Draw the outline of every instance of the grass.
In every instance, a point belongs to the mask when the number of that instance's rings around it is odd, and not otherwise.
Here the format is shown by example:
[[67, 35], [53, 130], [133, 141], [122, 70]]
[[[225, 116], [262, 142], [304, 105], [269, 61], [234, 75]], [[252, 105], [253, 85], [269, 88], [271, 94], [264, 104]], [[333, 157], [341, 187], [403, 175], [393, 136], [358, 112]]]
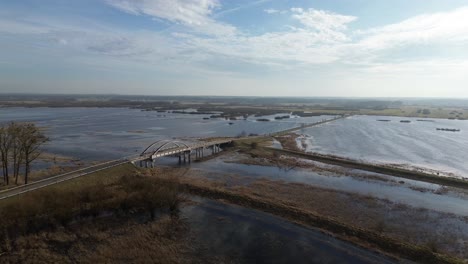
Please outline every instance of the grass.
[[114, 219], [110, 221], [106, 219], [98, 219], [86, 222], [67, 228], [32, 234], [18, 238], [15, 242], [18, 251], [0, 256], [0, 262], [5, 263], [155, 263], [189, 263], [193, 257], [186, 254], [191, 251], [190, 242], [186, 238], [187, 227], [181, 220], [168, 216], [164, 216], [154, 221], [143, 223], [129, 219]]
[[161, 181], [157, 179], [146, 177], [140, 174], [130, 165], [125, 165], [99, 172], [70, 181], [0, 201], [0, 254], [14, 259], [21, 247], [21, 243], [26, 243], [21, 239], [41, 234], [56, 233], [63, 229], [67, 230], [80, 222], [99, 219], [111, 214], [113, 218], [126, 218], [135, 214], [143, 215], [149, 219], [155, 219], [155, 212], [172, 212], [176, 210], [180, 201], [178, 184], [176, 180], [168, 181]]

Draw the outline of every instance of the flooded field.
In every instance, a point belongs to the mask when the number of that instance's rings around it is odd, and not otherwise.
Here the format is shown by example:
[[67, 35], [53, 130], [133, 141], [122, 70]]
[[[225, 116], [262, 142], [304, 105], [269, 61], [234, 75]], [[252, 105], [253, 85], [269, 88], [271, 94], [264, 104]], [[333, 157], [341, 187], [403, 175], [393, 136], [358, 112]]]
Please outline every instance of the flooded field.
[[299, 118], [293, 118], [285, 120], [275, 120], [273, 116], [261, 117], [271, 120], [270, 122], [258, 122], [256, 117], [250, 117], [245, 120], [227, 120], [219, 118], [204, 120], [211, 115], [163, 113], [154, 111], [142, 111], [137, 109], [119, 108], [0, 108], [0, 124], [11, 120], [35, 122], [39, 126], [45, 128], [45, 133], [50, 139], [45, 151], [90, 161], [113, 159], [138, 153], [154, 141], [161, 139], [187, 137], [192, 138], [201, 137], [234, 136], [254, 134], [265, 134], [299, 126], [304, 123], [312, 123], [331, 117], [327, 116], [322, 116]]
[[[418, 208], [422, 208], [465, 216], [468, 216], [468, 194], [455, 191], [451, 191], [439, 185], [427, 183], [378, 174], [365, 172], [357, 170], [349, 170], [343, 171], [343, 168], [339, 168], [333, 172], [319, 172], [308, 169], [297, 168], [291, 169], [286, 169], [278, 167], [270, 166], [248, 165], [229, 162], [224, 162], [223, 159], [216, 159], [198, 163], [193, 163], [191, 167], [220, 173], [227, 172], [241, 175], [245, 178], [234, 184], [242, 184], [261, 179], [277, 180], [294, 183], [302, 183], [323, 188], [354, 193], [362, 195], [366, 195], [383, 199], [396, 203], [401, 203]], [[443, 191], [443, 195], [439, 192]]]
[[[465, 159], [468, 155], [468, 121], [439, 119], [429, 119], [371, 116], [354, 116], [316, 127], [307, 128], [297, 132], [306, 135], [308, 145], [306, 150], [316, 152], [348, 157], [354, 159], [384, 163], [392, 163], [407, 167], [421, 167], [453, 174], [468, 178], [468, 164]], [[442, 131], [436, 128], [460, 129], [460, 132]], [[410, 122], [401, 122], [403, 119]]]

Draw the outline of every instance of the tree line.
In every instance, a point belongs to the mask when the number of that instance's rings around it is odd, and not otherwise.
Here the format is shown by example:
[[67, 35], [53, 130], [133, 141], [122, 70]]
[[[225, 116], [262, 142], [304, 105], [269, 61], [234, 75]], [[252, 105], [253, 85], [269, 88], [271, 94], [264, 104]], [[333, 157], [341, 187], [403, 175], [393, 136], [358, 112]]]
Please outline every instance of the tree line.
[[18, 178], [22, 175], [24, 178], [24, 183], [27, 184], [29, 175], [31, 170], [31, 163], [38, 158], [41, 153], [41, 146], [49, 140], [39, 129], [35, 124], [29, 123], [21, 123], [11, 122], [6, 125], [0, 127], [0, 158], [2, 169], [4, 184], [9, 185], [11, 176], [14, 180], [15, 184], [18, 184]]

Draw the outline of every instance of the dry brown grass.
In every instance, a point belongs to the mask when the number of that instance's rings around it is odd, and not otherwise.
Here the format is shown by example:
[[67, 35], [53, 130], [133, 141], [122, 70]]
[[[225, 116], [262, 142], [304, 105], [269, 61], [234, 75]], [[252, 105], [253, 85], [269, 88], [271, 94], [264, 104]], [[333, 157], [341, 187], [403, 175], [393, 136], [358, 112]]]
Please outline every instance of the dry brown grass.
[[187, 226], [179, 219], [165, 216], [155, 221], [144, 223], [139, 223], [129, 219], [119, 219], [111, 221], [107, 219], [99, 219], [92, 222], [80, 223], [69, 228], [37, 233], [17, 238], [15, 242], [16, 251], [6, 253], [0, 259], [4, 263], [191, 263], [194, 258], [190, 242], [187, 236]]
[[[93, 227], [92, 223], [104, 218], [109, 224], [118, 219], [126, 219], [133, 215], [138, 214], [140, 218], [155, 219], [155, 212], [167, 213], [176, 211], [180, 200], [178, 184], [177, 180], [163, 181], [154, 178], [146, 177], [127, 165], [87, 176], [79, 179], [4, 200], [0, 204], [0, 253], [1, 259], [13, 262], [23, 262], [21, 258], [27, 254], [33, 260], [41, 258], [55, 262], [68, 262], [73, 255], [64, 249], [86, 241], [81, 238], [83, 232], [75, 230], [80, 228], [80, 224], [89, 222], [88, 227]], [[117, 240], [107, 250], [95, 251], [102, 253], [101, 259], [105, 257], [107, 253], [117, 250], [118, 245], [123, 245], [123, 240]], [[166, 225], [161, 230], [170, 230]], [[149, 230], [156, 231], [155, 227], [150, 227]], [[48, 236], [53, 236], [55, 240], [50, 240]], [[98, 237], [93, 237], [94, 241]], [[125, 228], [122, 232], [126, 232]]]
[[298, 135], [294, 133], [290, 133], [285, 135], [276, 137], [274, 138], [280, 142], [284, 149], [287, 149], [295, 151], [303, 151], [297, 146], [296, 139], [298, 136]]

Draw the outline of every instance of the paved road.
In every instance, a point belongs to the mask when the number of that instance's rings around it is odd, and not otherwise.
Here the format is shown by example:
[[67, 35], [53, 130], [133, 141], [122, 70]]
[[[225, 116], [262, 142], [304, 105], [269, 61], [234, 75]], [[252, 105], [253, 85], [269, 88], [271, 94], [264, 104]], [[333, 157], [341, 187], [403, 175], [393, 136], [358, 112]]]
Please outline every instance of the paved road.
[[0, 192], [0, 200], [1, 200], [31, 191], [62, 182], [76, 178], [96, 172], [124, 164], [130, 161], [127, 159], [120, 159], [102, 163], [78, 170], [55, 176], [20, 186], [1, 191]]
[[296, 131], [301, 129], [306, 128], [312, 127], [335, 121], [341, 119], [343, 119], [350, 116], [351, 115], [344, 115], [346, 116], [341, 116], [330, 119], [317, 122], [316, 123], [306, 124], [302, 126], [296, 127], [289, 129], [284, 130], [269, 134], [271, 135], [269, 136], [277, 136], [285, 134]]

